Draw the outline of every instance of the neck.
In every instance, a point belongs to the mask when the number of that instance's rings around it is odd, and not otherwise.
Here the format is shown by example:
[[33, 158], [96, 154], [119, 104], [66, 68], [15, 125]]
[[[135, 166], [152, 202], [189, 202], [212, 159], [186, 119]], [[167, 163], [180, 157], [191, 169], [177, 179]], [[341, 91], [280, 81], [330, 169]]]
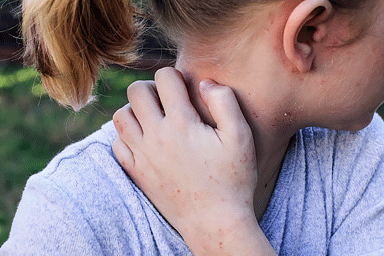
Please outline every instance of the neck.
[[280, 173], [281, 167], [288, 147], [291, 139], [298, 129], [293, 128], [293, 124], [285, 125], [277, 125], [272, 122], [270, 123], [266, 117], [263, 122], [251, 121], [250, 125], [253, 132], [256, 150], [258, 173], [258, 181], [254, 198], [254, 208], [257, 219], [260, 220], [267, 208], [275, 187], [276, 182]]
[[[293, 117], [295, 107], [290, 106], [284, 106], [284, 108], [277, 106], [271, 109], [272, 101], [268, 106], [264, 112], [262, 108], [257, 111], [254, 102], [263, 102], [263, 99], [255, 99], [243, 100], [248, 98], [241, 95], [237, 95], [238, 100], [245, 116], [252, 130], [255, 144], [258, 170], [258, 183], [255, 192], [254, 202], [256, 217], [260, 220], [266, 209], [273, 192], [280, 170], [282, 163], [291, 138], [299, 128], [296, 123], [298, 119]], [[207, 77], [211, 77], [216, 78], [211, 74], [216, 74], [219, 78], [224, 76], [224, 74], [217, 74], [208, 69], [202, 69], [197, 72], [191, 68], [187, 71], [182, 67], [184, 62], [179, 60], [176, 66], [182, 71], [190, 96], [191, 101], [200, 115], [204, 122], [214, 127], [215, 124], [207, 108], [201, 98], [198, 89], [198, 82]], [[216, 81], [220, 83], [220, 81], [217, 77]], [[291, 111], [284, 112], [282, 109]], [[227, 84], [225, 81], [220, 84]], [[256, 117], [255, 112], [258, 113]]]

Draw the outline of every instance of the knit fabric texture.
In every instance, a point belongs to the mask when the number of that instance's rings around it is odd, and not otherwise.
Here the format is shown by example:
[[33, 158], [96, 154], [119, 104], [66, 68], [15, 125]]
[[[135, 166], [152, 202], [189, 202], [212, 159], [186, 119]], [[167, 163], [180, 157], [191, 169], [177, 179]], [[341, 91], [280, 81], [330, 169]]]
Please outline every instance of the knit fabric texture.
[[[117, 162], [112, 151], [112, 144], [117, 134], [112, 122], [108, 122], [99, 130], [82, 141], [72, 144], [54, 158], [46, 169], [30, 178], [27, 183], [13, 223], [9, 239], [0, 249], [0, 255], [193, 255], [182, 238], [167, 222], [124, 172]], [[316, 128], [307, 128], [299, 131], [288, 149], [272, 199], [260, 225], [278, 255], [384, 255], [384, 123], [377, 114], [371, 124], [364, 130], [357, 132], [345, 132]]]

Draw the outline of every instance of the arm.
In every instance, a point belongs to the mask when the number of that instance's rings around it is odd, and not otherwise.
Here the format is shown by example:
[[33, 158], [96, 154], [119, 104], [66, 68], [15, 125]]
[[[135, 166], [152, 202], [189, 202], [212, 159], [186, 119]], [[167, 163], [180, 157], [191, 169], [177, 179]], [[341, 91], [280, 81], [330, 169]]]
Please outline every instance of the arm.
[[156, 72], [156, 85], [151, 82], [141, 82], [131, 85], [128, 90], [128, 97], [131, 104], [118, 111], [113, 118], [119, 135], [113, 146], [117, 158], [125, 170], [169, 222], [177, 229], [193, 252], [197, 255], [274, 255], [275, 253], [257, 223], [252, 202], [257, 179], [255, 151], [252, 134], [233, 93], [228, 87], [220, 86], [208, 81], [201, 84], [200, 89], [203, 98], [217, 124], [217, 130], [204, 124], [190, 102], [181, 74], [174, 69], [168, 68]]

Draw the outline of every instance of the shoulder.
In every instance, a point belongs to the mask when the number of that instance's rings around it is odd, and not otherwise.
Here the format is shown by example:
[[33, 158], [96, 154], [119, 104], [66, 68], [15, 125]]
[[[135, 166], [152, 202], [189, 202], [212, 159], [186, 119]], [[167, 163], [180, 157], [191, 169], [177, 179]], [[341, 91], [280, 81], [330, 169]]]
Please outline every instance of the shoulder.
[[319, 128], [306, 128], [297, 136], [299, 141], [301, 141], [307, 165], [313, 170], [317, 170], [321, 173], [322, 181], [333, 184], [328, 184], [328, 188], [332, 190], [336, 207], [346, 203], [346, 199], [352, 204], [356, 204], [366, 192], [368, 188], [373, 188], [380, 189], [376, 192], [384, 193], [384, 190], [374, 184], [384, 184], [384, 122], [376, 113], [370, 125], [361, 131], [355, 132], [337, 131]]
[[[157, 250], [153, 240], [155, 235], [161, 238], [158, 242], [169, 241], [178, 245], [177, 249], [187, 250], [187, 248], [175, 231], [165, 222], [141, 191], [136, 187], [119, 165], [114, 156], [112, 149], [112, 144], [116, 136], [116, 131], [111, 121], [98, 131], [81, 141], [68, 146], [52, 160], [44, 170], [29, 179], [26, 186], [13, 223], [9, 239], [4, 245], [3, 250], [41, 254], [50, 252], [74, 255], [86, 255], [104, 254], [125, 255], [132, 253], [138, 253], [143, 250], [152, 256], [153, 250]], [[17, 247], [20, 242], [24, 244], [23, 248]], [[156, 225], [155, 229], [151, 230], [151, 225]], [[13, 250], [8, 248], [16, 246]]]
[[[111, 190], [99, 190], [100, 185], [109, 186], [119, 181], [124, 180], [127, 184], [131, 184], [129, 179], [124, 172], [115, 159], [112, 149], [112, 144], [116, 135], [113, 123], [109, 122], [96, 132], [81, 141], [72, 144], [66, 147], [62, 152], [55, 156], [45, 169], [31, 177], [28, 181], [25, 190], [32, 189], [37, 189], [41, 191], [44, 187], [44, 193], [50, 196], [54, 195], [53, 187], [57, 193], [68, 196], [83, 203], [90, 199], [89, 194], [104, 194]], [[104, 197], [98, 197], [100, 200]]]
[[[88, 170], [92, 170], [97, 167], [102, 167], [97, 164], [99, 158], [109, 159], [113, 161], [113, 154], [111, 146], [116, 136], [116, 132], [112, 123], [108, 121], [102, 128], [81, 141], [72, 144], [66, 147], [62, 152], [55, 156], [45, 169], [41, 172], [31, 177], [47, 178], [62, 175], [64, 174], [61, 172], [69, 172], [65, 174], [79, 175], [82, 172], [76, 171], [78, 169], [86, 166], [91, 168], [85, 168]], [[101, 165], [106, 165], [103, 161]]]
[[297, 137], [303, 145], [307, 153], [315, 154], [321, 158], [319, 158], [320, 162], [332, 161], [336, 168], [339, 168], [341, 164], [345, 167], [346, 165], [350, 166], [354, 165], [358, 162], [367, 165], [375, 165], [383, 160], [384, 152], [384, 123], [382, 119], [379, 115], [375, 114], [371, 124], [364, 129], [356, 132], [340, 131], [312, 127], [301, 130]]
[[[131, 205], [140, 205], [142, 200], [147, 200], [141, 192], [132, 182], [118, 163], [115, 158], [112, 149], [112, 144], [116, 136], [116, 132], [112, 122], [109, 122], [100, 129], [83, 140], [68, 146], [62, 152], [55, 156], [45, 169], [39, 173], [32, 176], [28, 181], [24, 192], [23, 197], [32, 191], [38, 192], [41, 196], [52, 202], [65, 204], [66, 211], [80, 211], [84, 218], [103, 219], [103, 222], [114, 221], [120, 218], [119, 214], [132, 210]], [[93, 220], [87, 220], [87, 222], [93, 225]]]
[[302, 131], [301, 136], [308, 165], [317, 168], [310, 168], [309, 172], [320, 173], [320, 179], [325, 195], [325, 200], [329, 200], [329, 215], [332, 211], [332, 224], [330, 228], [331, 241], [329, 251], [351, 253], [346, 249], [354, 246], [355, 253], [361, 254], [371, 251], [383, 250], [382, 241], [384, 235], [381, 231], [384, 227], [384, 133], [384, 123], [381, 117], [376, 114], [369, 126], [362, 130], [357, 132], [334, 131], [320, 128], [308, 128]]

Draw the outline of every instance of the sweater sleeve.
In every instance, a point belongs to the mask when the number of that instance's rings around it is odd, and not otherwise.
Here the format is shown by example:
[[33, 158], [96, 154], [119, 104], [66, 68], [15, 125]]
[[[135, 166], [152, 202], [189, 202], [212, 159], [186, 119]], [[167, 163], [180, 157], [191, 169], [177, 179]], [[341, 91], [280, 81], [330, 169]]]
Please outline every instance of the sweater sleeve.
[[76, 206], [73, 201], [55, 186], [52, 181], [35, 177], [32, 177], [28, 182], [25, 189], [12, 225], [12, 229], [8, 240], [0, 249], [0, 255], [102, 255], [102, 251], [94, 233], [81, 212]]

